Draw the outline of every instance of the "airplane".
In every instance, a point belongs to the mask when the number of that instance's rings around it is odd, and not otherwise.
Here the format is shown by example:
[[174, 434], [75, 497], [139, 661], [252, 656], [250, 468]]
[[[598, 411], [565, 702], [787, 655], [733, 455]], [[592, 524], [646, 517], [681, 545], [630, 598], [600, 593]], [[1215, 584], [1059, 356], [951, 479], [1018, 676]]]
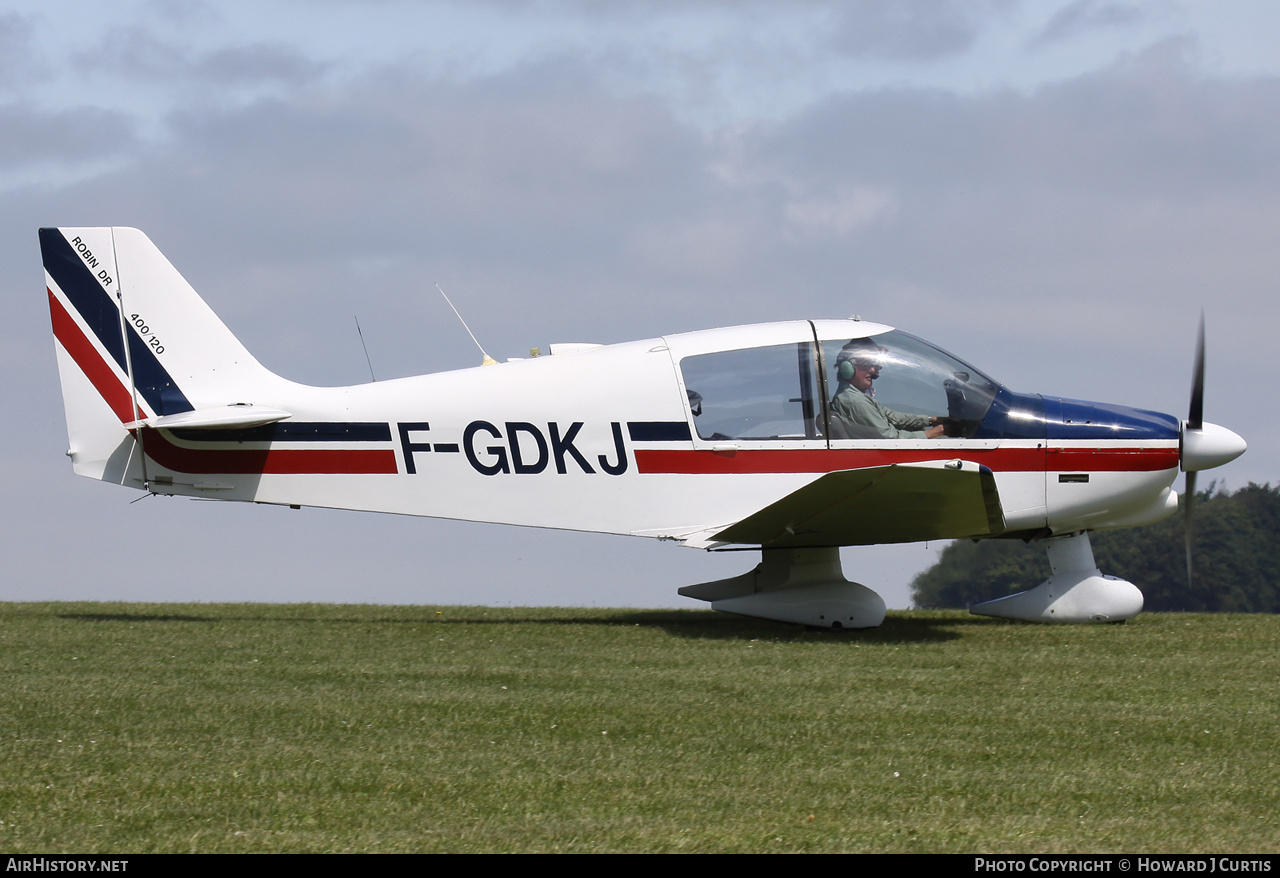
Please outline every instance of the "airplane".
[[611, 345], [551, 344], [549, 355], [353, 386], [313, 387], [285, 380], [261, 366], [147, 237], [135, 228], [44, 228], [39, 232], [74, 473], [160, 495], [371, 511], [649, 537], [697, 548], [761, 551], [759, 565], [742, 575], [678, 589], [724, 612], [822, 628], [867, 628], [881, 625], [887, 608], [877, 592], [843, 575], [838, 547], [948, 539], [1020, 538], [1045, 545], [1053, 574], [1035, 588], [970, 607], [975, 614], [1035, 622], [1092, 623], [1130, 620], [1143, 609], [1141, 590], [1096, 568], [1089, 532], [1151, 524], [1177, 512], [1176, 475], [1186, 471], [1190, 501], [1196, 472], [1225, 464], [1247, 450], [1242, 437], [1203, 419], [1203, 320], [1188, 419], [1121, 406], [1014, 391], [936, 346], [892, 327], [856, 318], [794, 321], [711, 329]]

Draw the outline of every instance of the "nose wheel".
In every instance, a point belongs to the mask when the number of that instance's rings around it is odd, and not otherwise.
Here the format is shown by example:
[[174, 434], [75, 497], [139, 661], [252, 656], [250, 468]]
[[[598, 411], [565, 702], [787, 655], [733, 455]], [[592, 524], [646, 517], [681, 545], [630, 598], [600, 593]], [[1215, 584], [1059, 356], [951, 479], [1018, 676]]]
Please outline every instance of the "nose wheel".
[[1095, 564], [1088, 531], [1044, 540], [1053, 575], [1034, 589], [979, 604], [969, 608], [972, 614], [1034, 622], [1055, 623], [1099, 623], [1123, 621], [1137, 616], [1143, 608], [1143, 596], [1138, 588], [1126, 580], [1102, 574]]

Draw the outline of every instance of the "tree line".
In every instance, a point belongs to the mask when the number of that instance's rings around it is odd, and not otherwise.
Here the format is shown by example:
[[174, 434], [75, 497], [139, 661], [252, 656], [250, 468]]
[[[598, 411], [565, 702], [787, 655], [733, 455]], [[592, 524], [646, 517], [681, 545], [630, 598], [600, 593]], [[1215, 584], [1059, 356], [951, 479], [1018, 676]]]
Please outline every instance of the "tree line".
[[[1147, 611], [1232, 612], [1280, 612], [1280, 587], [1275, 565], [1280, 553], [1280, 486], [1250, 484], [1232, 493], [1211, 486], [1198, 494], [1193, 513], [1193, 581], [1187, 582], [1184, 519], [1181, 514], [1154, 525], [1133, 529], [1093, 532], [1090, 539], [1100, 571], [1127, 579], [1142, 590]], [[960, 608], [1034, 587], [1051, 575], [1044, 546], [1013, 540], [956, 541], [943, 550], [937, 563], [917, 576], [912, 585], [915, 606], [922, 608]]]

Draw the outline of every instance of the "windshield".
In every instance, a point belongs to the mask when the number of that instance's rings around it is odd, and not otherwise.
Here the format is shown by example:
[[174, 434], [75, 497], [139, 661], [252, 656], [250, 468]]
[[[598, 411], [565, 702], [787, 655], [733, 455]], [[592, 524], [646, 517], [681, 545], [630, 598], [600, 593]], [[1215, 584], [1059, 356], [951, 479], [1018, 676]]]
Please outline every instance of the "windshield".
[[[823, 341], [823, 351], [832, 406], [833, 438], [897, 438], [867, 423], [858, 423], [851, 413], [861, 407], [848, 404], [860, 398], [849, 396], [855, 392], [871, 399], [908, 433], [931, 419], [947, 419], [946, 436], [973, 437], [1000, 386], [978, 370], [930, 344], [904, 332], [892, 331], [865, 338]], [[833, 423], [843, 413], [844, 423]]]

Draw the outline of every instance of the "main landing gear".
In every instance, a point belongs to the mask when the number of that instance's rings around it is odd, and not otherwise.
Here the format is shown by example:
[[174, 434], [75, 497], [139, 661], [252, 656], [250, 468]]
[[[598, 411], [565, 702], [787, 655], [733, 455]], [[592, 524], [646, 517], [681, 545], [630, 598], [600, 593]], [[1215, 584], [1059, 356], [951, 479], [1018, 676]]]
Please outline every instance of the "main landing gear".
[[[679, 588], [680, 595], [710, 602], [713, 609], [734, 614], [816, 627], [838, 629], [879, 627], [886, 615], [884, 599], [866, 586], [844, 579], [838, 547], [763, 550], [761, 562], [750, 572], [734, 577]], [[989, 601], [970, 607], [973, 614], [1042, 623], [1098, 623], [1126, 621], [1141, 613], [1144, 598], [1138, 588], [1122, 578], [1102, 574], [1095, 562], [1087, 531], [1044, 539], [1052, 574], [1045, 582], [1027, 591]]]
[[761, 562], [750, 572], [739, 576], [679, 588], [680, 595], [710, 602], [714, 610], [741, 615], [824, 628], [867, 628], [879, 626], [885, 618], [886, 607], [882, 598], [866, 586], [846, 580], [843, 575], [838, 547], [763, 549]]

